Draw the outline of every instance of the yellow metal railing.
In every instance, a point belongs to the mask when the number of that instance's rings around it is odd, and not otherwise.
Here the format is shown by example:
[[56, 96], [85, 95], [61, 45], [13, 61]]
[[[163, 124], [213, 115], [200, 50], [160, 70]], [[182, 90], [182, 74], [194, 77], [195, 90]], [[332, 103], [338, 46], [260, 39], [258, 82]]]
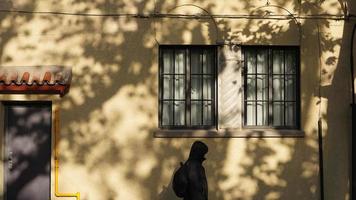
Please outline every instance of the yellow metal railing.
[[63, 193], [59, 192], [58, 185], [59, 161], [59, 152], [58, 148], [59, 134], [59, 111], [56, 107], [55, 110], [55, 120], [54, 141], [54, 145], [55, 157], [54, 155], [55, 163], [55, 196], [58, 197], [74, 197], [77, 199], [75, 200], [80, 200], [80, 194], [79, 192], [75, 193]]

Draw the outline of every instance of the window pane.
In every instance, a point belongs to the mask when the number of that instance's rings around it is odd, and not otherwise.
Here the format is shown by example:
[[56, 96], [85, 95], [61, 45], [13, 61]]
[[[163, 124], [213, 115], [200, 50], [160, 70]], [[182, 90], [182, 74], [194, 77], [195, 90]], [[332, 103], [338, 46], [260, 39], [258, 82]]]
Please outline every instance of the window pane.
[[163, 99], [173, 99], [173, 76], [171, 75], [164, 75], [163, 78]]
[[[214, 109], [215, 97], [215, 82], [216, 78], [215, 71], [216, 64], [215, 59], [215, 52], [213, 48], [194, 47], [175, 47], [168, 49], [165, 47], [161, 49], [160, 66], [160, 90], [162, 97], [160, 100], [160, 106], [161, 110], [160, 123], [163, 126], [168, 126], [180, 128], [188, 128], [192, 126], [210, 126], [215, 124], [215, 113]], [[189, 105], [186, 103], [189, 99]], [[187, 115], [188, 113], [192, 116]]]
[[210, 76], [204, 75], [203, 90], [203, 98], [206, 99], [212, 99], [212, 97], [213, 81], [212, 76]]
[[203, 53], [203, 73], [206, 74], [212, 74], [213, 72], [213, 68], [214, 56], [213, 51], [209, 50], [204, 50]]
[[173, 51], [171, 50], [163, 50], [163, 73], [173, 73]]
[[283, 74], [284, 72], [283, 54], [283, 51], [281, 50], [274, 50], [273, 53], [273, 74]]
[[255, 102], [247, 102], [246, 107], [247, 107], [246, 110], [247, 110], [246, 117], [246, 125], [256, 125], [256, 118], [255, 114], [256, 114]]
[[201, 99], [202, 97], [202, 79], [200, 75], [192, 75], [191, 78], [191, 99]]
[[273, 125], [276, 126], [283, 126], [284, 112], [284, 106], [283, 102], [274, 102], [273, 105]]
[[173, 123], [173, 101], [163, 101], [162, 112], [162, 125], [172, 125]]
[[178, 74], [184, 74], [185, 69], [184, 69], [185, 64], [184, 60], [185, 61], [184, 50], [176, 50], [175, 53], [175, 73]]
[[204, 125], [212, 125], [212, 112], [211, 114], [212, 109], [212, 105], [211, 101], [204, 101], [203, 112], [203, 119]]
[[257, 78], [257, 99], [260, 100], [267, 100], [268, 98], [268, 75], [258, 75]]
[[257, 108], [257, 125], [268, 125], [268, 119], [267, 121], [268, 117], [268, 103], [266, 102], [256, 102]]
[[175, 78], [175, 99], [177, 99], [184, 100], [185, 98], [185, 80], [184, 82], [185, 76], [183, 75], [176, 75]]
[[284, 76], [275, 75], [274, 77], [273, 75], [273, 100], [284, 100]]
[[200, 101], [192, 101], [191, 104], [191, 124], [194, 125], [202, 125], [202, 102]]
[[297, 74], [298, 66], [298, 53], [297, 49], [286, 47], [279, 47], [275, 48], [265, 47], [246, 47], [244, 50], [246, 72], [244, 78], [244, 89], [245, 125], [250, 126], [272, 126], [289, 128], [290, 127], [296, 127], [297, 121], [297, 101], [298, 97], [297, 88], [298, 79]]
[[286, 73], [291, 74], [297, 73], [296, 72], [296, 64], [297, 66], [296, 59], [297, 59], [296, 56], [296, 51], [292, 50], [287, 50], [289, 51], [285, 51], [285, 59]]
[[256, 84], [255, 75], [247, 75], [247, 85], [246, 92], [245, 96], [246, 94], [246, 99], [249, 100], [255, 100], [256, 98], [256, 94], [255, 96], [256, 92]]
[[248, 50], [247, 52], [246, 50], [247, 64], [247, 73], [251, 74], [252, 73], [256, 73], [256, 56], [254, 51], [250, 50]]
[[185, 125], [185, 102], [183, 101], [175, 101], [174, 104], [174, 125]]
[[194, 74], [201, 74], [202, 72], [202, 59], [201, 50], [192, 50], [191, 53], [191, 73]]
[[267, 54], [267, 50], [260, 50], [258, 51], [257, 52], [257, 73], [268, 73], [268, 65]]
[[287, 126], [296, 126], [296, 106], [294, 102], [292, 103], [286, 103], [286, 112], [285, 117], [286, 117], [285, 121]]
[[296, 88], [295, 79], [293, 75], [288, 75], [290, 76], [286, 76], [285, 84], [286, 86], [286, 100], [293, 101], [297, 100], [296, 99]]

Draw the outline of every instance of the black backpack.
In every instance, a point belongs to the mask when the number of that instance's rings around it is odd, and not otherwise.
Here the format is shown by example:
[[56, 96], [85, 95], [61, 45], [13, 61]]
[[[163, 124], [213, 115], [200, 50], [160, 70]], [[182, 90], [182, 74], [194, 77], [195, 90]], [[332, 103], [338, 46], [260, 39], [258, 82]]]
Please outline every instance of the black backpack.
[[174, 174], [172, 185], [174, 191], [176, 195], [177, 196], [181, 198], [185, 197], [186, 193], [187, 193], [188, 183], [188, 176], [187, 167], [186, 163], [182, 164], [184, 163], [180, 162], [180, 166], [176, 172]]

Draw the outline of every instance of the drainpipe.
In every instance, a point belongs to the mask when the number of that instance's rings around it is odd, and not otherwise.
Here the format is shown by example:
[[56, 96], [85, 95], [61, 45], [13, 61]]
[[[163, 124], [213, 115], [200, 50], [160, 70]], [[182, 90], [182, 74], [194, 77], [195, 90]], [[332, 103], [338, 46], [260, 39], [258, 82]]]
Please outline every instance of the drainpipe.
[[324, 200], [324, 173], [323, 156], [323, 146], [322, 125], [322, 121], [320, 118], [318, 121], [318, 134], [319, 152], [319, 171], [320, 191], [320, 200]]
[[74, 194], [72, 193], [63, 193], [59, 192], [58, 185], [58, 178], [59, 158], [58, 142], [59, 134], [59, 111], [56, 107], [55, 111], [55, 115], [54, 140], [54, 145], [55, 157], [54, 155], [55, 163], [55, 196], [58, 197], [73, 197], [77, 199], [75, 200], [80, 200], [80, 193], [78, 192]]
[[321, 110], [322, 102], [321, 93], [321, 89], [322, 65], [321, 54], [322, 56], [321, 49], [320, 29], [320, 28], [318, 20], [316, 20], [316, 24], [318, 33], [318, 43], [319, 65], [319, 89], [318, 93], [319, 101], [319, 105], [318, 122], [317, 127], [318, 127], [317, 131], [318, 135], [318, 143], [319, 163], [319, 175], [320, 193], [320, 200], [324, 200], [324, 168], [323, 149], [323, 141], [322, 122], [322, 117]]
[[351, 188], [350, 195], [352, 200], [353, 198], [353, 194], [355, 190], [355, 175], [353, 172], [353, 163], [355, 159], [354, 137], [353, 135], [356, 133], [356, 113], [355, 94], [355, 87], [354, 66], [354, 62], [355, 62], [353, 57], [354, 55], [355, 34], [356, 30], [356, 24], [354, 24], [352, 32], [351, 40], [350, 63], [351, 76], [352, 90], [352, 105], [351, 103], [352, 109], [352, 124], [351, 143], [351, 149], [352, 147], [351, 154], [351, 181], [350, 190]]

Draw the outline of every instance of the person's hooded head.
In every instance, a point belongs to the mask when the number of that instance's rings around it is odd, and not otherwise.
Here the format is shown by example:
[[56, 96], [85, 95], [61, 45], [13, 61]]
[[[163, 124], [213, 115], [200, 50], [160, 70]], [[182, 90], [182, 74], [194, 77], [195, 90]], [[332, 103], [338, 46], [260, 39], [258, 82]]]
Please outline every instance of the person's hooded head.
[[205, 155], [208, 151], [208, 146], [202, 142], [200, 141], [195, 141], [192, 145], [190, 152], [189, 159], [190, 160], [196, 160], [201, 161], [201, 162], [205, 160]]

